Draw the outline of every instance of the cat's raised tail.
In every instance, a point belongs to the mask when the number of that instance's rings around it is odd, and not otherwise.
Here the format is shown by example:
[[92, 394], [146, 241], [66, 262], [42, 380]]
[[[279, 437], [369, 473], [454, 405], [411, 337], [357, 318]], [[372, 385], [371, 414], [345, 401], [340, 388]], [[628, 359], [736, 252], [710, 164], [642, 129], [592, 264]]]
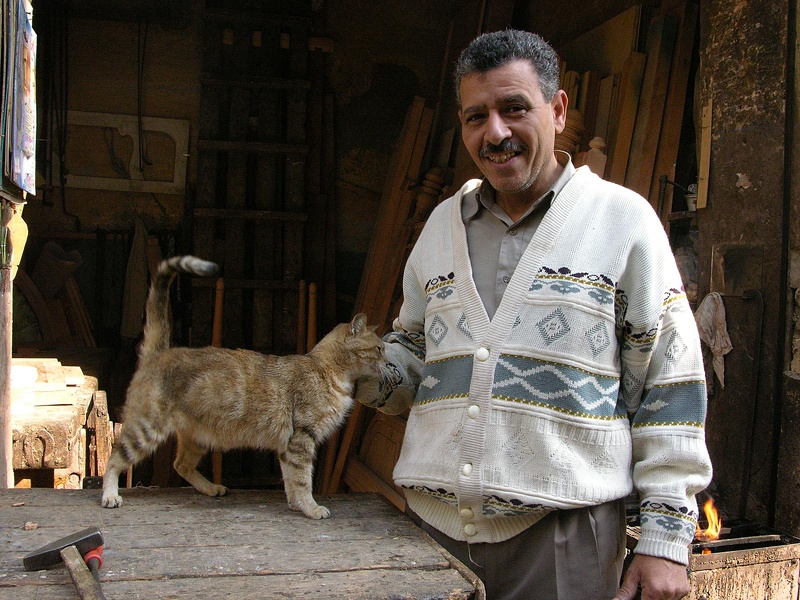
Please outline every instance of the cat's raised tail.
[[146, 322], [144, 328], [143, 339], [138, 351], [140, 358], [170, 348], [172, 330], [170, 310], [169, 291], [170, 285], [179, 272], [185, 272], [204, 277], [209, 277], [217, 274], [219, 270], [218, 264], [203, 260], [194, 256], [176, 256], [162, 261], [151, 284], [146, 306]]

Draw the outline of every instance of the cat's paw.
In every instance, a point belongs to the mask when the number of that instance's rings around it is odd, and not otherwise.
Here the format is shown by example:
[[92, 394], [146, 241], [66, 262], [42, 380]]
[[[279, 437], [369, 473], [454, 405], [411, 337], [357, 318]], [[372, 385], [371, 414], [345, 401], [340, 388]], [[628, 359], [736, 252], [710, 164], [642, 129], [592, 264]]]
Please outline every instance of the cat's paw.
[[307, 510], [303, 510], [303, 513], [309, 518], [318, 520], [328, 518], [330, 515], [330, 510], [323, 506], [318, 505]]
[[221, 496], [225, 496], [228, 492], [228, 488], [224, 486], [215, 484], [208, 487], [208, 491], [205, 492], [207, 495], [216, 497]]
[[105, 495], [104, 493], [101, 503], [102, 507], [107, 508], [116, 508], [122, 506], [123, 500], [121, 496], [115, 494], [111, 494]]

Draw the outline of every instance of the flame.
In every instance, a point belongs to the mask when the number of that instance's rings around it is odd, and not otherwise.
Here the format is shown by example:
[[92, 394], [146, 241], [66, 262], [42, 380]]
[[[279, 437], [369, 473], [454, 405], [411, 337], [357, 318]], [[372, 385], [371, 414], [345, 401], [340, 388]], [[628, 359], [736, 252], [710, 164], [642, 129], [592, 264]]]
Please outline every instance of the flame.
[[696, 526], [696, 531], [695, 536], [699, 539], [705, 541], [715, 540], [719, 538], [722, 527], [722, 522], [718, 512], [715, 507], [713, 499], [709, 498], [704, 505], [704, 512], [709, 526], [704, 530], [700, 529], [699, 525]]

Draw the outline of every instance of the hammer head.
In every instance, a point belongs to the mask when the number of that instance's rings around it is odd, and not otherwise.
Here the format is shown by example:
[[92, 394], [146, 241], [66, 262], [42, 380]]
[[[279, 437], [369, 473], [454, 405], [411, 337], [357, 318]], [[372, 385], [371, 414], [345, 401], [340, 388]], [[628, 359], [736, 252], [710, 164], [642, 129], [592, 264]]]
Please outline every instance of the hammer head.
[[72, 535], [62, 538], [29, 553], [23, 559], [24, 568], [29, 571], [46, 569], [59, 564], [63, 561], [60, 552], [70, 546], [75, 546], [82, 555], [103, 545], [103, 537], [98, 527], [89, 527]]

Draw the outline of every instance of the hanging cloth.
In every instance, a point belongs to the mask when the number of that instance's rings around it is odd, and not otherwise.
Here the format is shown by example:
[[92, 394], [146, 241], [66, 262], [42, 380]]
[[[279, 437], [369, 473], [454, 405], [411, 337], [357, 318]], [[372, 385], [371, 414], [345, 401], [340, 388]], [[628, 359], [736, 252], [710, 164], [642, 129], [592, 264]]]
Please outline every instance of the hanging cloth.
[[695, 313], [695, 318], [698, 328], [701, 341], [709, 348], [712, 354], [713, 370], [723, 389], [724, 387], [724, 356], [732, 350], [732, 345], [727, 330], [725, 309], [722, 297], [718, 292], [710, 292], [703, 300]]

